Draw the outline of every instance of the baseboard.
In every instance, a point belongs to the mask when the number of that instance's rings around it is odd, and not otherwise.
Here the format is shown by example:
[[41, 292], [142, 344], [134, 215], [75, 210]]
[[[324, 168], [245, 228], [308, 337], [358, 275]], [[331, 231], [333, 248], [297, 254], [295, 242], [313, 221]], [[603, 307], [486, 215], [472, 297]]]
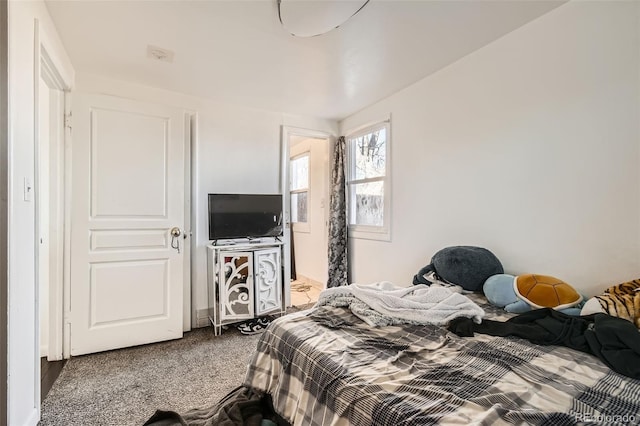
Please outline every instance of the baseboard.
[[299, 273], [297, 275], [297, 280], [299, 281], [303, 281], [321, 291], [325, 289], [325, 284], [322, 283]]
[[202, 309], [196, 311], [196, 328], [200, 328], [210, 326], [209, 313], [209, 309]]
[[[31, 411], [29, 416], [25, 423], [22, 425], [27, 426], [37, 426], [39, 422], [40, 418], [40, 411], [39, 409], [35, 409]], [[15, 424], [11, 421], [10, 419], [10, 424]]]

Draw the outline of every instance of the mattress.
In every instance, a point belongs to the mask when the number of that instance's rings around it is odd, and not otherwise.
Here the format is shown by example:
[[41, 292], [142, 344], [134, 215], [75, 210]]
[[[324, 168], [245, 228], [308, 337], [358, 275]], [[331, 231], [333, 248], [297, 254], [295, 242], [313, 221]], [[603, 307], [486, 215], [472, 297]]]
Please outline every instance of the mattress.
[[[441, 327], [410, 325], [372, 328], [352, 314], [348, 308], [322, 307], [292, 314], [273, 321], [261, 337], [246, 374], [244, 385], [268, 393], [278, 414], [295, 425], [400, 425], [459, 424], [463, 425], [540, 424], [558, 425], [585, 424], [638, 424], [640, 420], [640, 382], [614, 372], [592, 355], [557, 346], [539, 346], [522, 339], [477, 335], [471, 338], [461, 338]], [[490, 306], [482, 296], [474, 295], [473, 299], [484, 308], [489, 319], [506, 320], [509, 314]]]

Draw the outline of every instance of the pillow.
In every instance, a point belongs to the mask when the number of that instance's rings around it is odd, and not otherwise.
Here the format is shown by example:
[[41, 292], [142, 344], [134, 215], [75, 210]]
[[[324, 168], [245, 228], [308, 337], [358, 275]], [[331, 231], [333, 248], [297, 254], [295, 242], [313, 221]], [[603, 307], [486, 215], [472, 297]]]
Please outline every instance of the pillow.
[[640, 279], [626, 282], [607, 288], [603, 294], [594, 297], [588, 300], [582, 308], [581, 315], [587, 315], [600, 312], [613, 316], [625, 319], [635, 324], [636, 327], [640, 329]]
[[504, 273], [503, 267], [497, 257], [491, 252], [485, 248], [470, 246], [451, 246], [443, 249], [437, 252], [431, 259], [431, 263], [420, 270], [414, 277], [413, 284], [432, 284], [424, 276], [433, 271], [442, 279], [447, 282], [461, 286], [464, 290], [477, 291], [481, 290], [484, 283], [490, 276]]

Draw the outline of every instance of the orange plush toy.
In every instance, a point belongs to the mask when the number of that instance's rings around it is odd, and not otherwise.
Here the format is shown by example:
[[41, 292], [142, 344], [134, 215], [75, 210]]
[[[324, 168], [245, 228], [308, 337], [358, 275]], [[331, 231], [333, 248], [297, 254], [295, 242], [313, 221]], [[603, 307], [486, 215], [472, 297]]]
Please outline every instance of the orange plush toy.
[[625, 319], [635, 324], [636, 328], [640, 328], [640, 279], [626, 282], [607, 288], [602, 295], [596, 296], [588, 300], [581, 311], [581, 315], [586, 315], [601, 312], [617, 317]]

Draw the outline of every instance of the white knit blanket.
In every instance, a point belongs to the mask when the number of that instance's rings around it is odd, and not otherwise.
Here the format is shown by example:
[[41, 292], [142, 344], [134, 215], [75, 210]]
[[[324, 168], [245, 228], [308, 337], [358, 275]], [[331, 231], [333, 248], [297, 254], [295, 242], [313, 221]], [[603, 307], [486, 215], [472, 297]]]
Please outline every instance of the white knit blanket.
[[349, 307], [355, 315], [372, 326], [381, 326], [401, 324], [415, 324], [422, 325], [427, 324], [444, 325], [453, 319], [459, 317], [465, 317], [472, 318], [476, 323], [480, 323], [485, 314], [482, 308], [468, 298], [445, 287], [436, 286], [416, 285], [408, 287], [396, 287], [392, 283], [384, 281], [367, 285], [352, 284], [347, 286], [330, 288], [323, 291], [320, 295], [316, 307], [324, 306]]

